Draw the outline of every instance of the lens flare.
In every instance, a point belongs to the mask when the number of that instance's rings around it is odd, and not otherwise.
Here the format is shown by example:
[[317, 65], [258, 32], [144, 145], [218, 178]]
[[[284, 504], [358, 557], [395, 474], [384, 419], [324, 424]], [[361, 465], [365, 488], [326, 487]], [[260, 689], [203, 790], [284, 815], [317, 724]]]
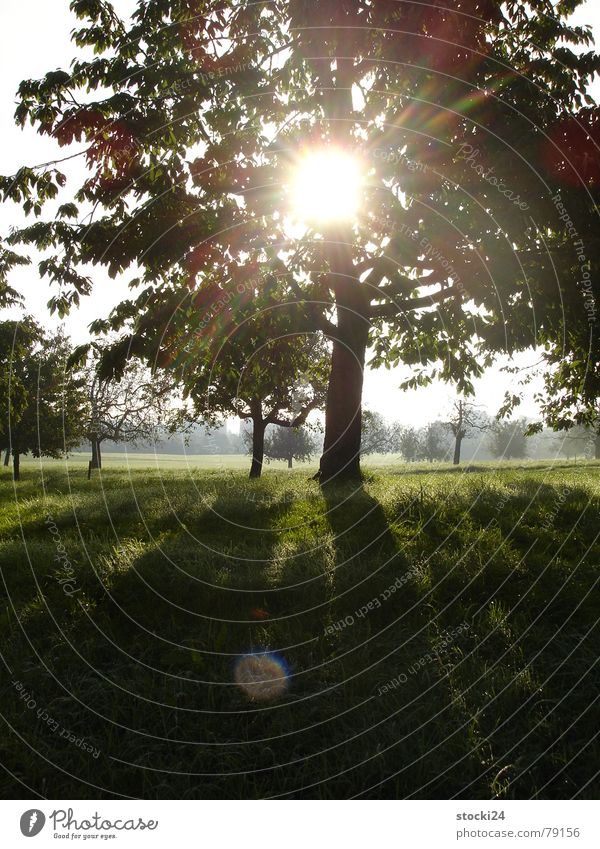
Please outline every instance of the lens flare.
[[311, 152], [305, 155], [297, 166], [292, 188], [292, 203], [295, 216], [304, 221], [316, 221], [323, 222], [354, 218], [359, 206], [362, 177], [358, 161], [343, 150], [333, 148]]
[[251, 701], [269, 701], [277, 698], [287, 691], [289, 680], [289, 672], [286, 662], [276, 654], [268, 652], [257, 652], [242, 656], [236, 663], [234, 674], [235, 682]]

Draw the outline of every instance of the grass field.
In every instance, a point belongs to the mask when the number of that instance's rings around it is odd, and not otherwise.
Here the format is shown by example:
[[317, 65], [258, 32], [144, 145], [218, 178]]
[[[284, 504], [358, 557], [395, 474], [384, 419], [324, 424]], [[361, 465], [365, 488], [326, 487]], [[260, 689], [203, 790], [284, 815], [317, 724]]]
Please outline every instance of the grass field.
[[596, 798], [600, 789], [599, 546], [600, 463], [476, 465], [468, 468], [367, 465], [364, 487], [319, 489], [308, 465], [291, 472], [273, 463], [259, 482], [246, 480], [247, 457], [233, 458], [240, 466], [226, 468], [221, 458], [162, 458], [116, 455], [90, 483], [86, 479], [87, 456], [63, 462], [23, 463], [21, 483], [14, 486], [6, 469], [0, 479], [2, 712], [5, 723], [0, 744], [1, 796], [192, 798], [409, 798]]

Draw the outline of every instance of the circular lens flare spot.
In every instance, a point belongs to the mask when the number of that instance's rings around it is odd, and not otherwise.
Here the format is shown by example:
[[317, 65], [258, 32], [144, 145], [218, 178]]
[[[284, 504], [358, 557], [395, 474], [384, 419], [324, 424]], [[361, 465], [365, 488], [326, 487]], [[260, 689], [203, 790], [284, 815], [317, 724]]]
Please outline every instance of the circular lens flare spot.
[[289, 682], [289, 674], [287, 666], [283, 659], [274, 654], [262, 652], [245, 655], [238, 660], [235, 667], [234, 678], [236, 683], [248, 697], [251, 701], [267, 701], [275, 699], [281, 695], [287, 690]]
[[353, 218], [358, 211], [362, 178], [358, 161], [342, 150], [333, 148], [308, 153], [301, 160], [297, 167], [292, 186], [292, 203], [295, 216], [304, 221], [330, 221]]

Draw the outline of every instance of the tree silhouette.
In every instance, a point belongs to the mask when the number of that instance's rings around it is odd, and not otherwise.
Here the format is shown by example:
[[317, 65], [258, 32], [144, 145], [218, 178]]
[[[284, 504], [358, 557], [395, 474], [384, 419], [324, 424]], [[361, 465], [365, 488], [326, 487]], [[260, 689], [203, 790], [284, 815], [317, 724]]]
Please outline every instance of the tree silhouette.
[[311, 459], [316, 452], [317, 444], [314, 433], [307, 426], [293, 427], [274, 426], [265, 440], [265, 454], [268, 458], [286, 461], [290, 470], [293, 466], [293, 461], [305, 462]]
[[82, 423], [85, 413], [86, 400], [83, 378], [67, 368], [72, 349], [63, 333], [47, 334], [32, 318], [26, 318], [21, 322], [4, 322], [2, 335], [4, 342], [12, 338], [9, 352], [3, 351], [3, 358], [8, 379], [8, 391], [3, 395], [2, 428], [4, 447], [11, 452], [13, 459], [13, 479], [20, 480], [20, 457], [30, 453], [35, 457], [59, 457], [78, 445], [82, 438]]
[[175, 405], [173, 382], [166, 373], [151, 374], [147, 368], [135, 360], [129, 361], [120, 379], [102, 377], [97, 370], [101, 364], [102, 348], [96, 347], [85, 371], [86, 388], [88, 399], [87, 414], [84, 423], [84, 436], [91, 444], [92, 455], [89, 466], [89, 477], [92, 470], [102, 468], [101, 445], [105, 442], [136, 444], [142, 442], [156, 441], [160, 436], [173, 430], [181, 420], [181, 410]]
[[476, 408], [476, 405], [463, 399], [459, 399], [454, 402], [447, 424], [448, 428], [454, 437], [455, 442], [454, 446], [453, 465], [460, 465], [462, 441], [475, 429], [481, 431], [487, 430], [490, 426], [486, 415]]
[[528, 447], [527, 438], [527, 420], [524, 418], [520, 418], [514, 421], [505, 421], [497, 422], [491, 427], [490, 446], [490, 450], [495, 457], [503, 459], [524, 458], [527, 456]]
[[[470, 0], [464, 3], [370, 2], [209, 3], [201, 6], [179, 0], [139, 0], [130, 21], [120, 20], [110, 3], [73, 0], [71, 7], [82, 23], [72, 36], [80, 53], [69, 72], [60, 70], [21, 84], [16, 117], [66, 146], [82, 144], [88, 174], [72, 192], [58, 161], [0, 178], [0, 189], [27, 212], [40, 217], [47, 201], [60, 200], [56, 216], [13, 232], [5, 250], [21, 243], [43, 250], [40, 272], [58, 287], [50, 306], [63, 314], [92, 289], [89, 264], [103, 264], [113, 278], [131, 268], [138, 295], [117, 307], [108, 323], [96, 322], [94, 330], [129, 328], [128, 351], [168, 367], [182, 355], [183, 340], [205, 331], [204, 306], [218, 290], [228, 297], [245, 288], [261, 266], [279, 275], [281, 303], [301, 302], [311, 330], [325, 333], [333, 344], [321, 478], [359, 477], [362, 385], [367, 348], [373, 347], [372, 364], [407, 362], [414, 369], [408, 385], [419, 385], [435, 378], [453, 381], [464, 394], [500, 350], [512, 353], [541, 343], [547, 363], [561, 362], [560, 381], [578, 385], [586, 356], [600, 362], [597, 340], [589, 321], [597, 302], [599, 248], [595, 212], [599, 178], [595, 146], [598, 113], [585, 92], [600, 63], [596, 54], [577, 49], [591, 44], [590, 29], [570, 25], [567, 18], [581, 2]], [[300, 235], [289, 228], [294, 180], [305, 153], [317, 150], [354, 157], [364, 175], [356, 217], [308, 224]], [[600, 393], [599, 381], [586, 376], [586, 404]], [[551, 384], [552, 398], [560, 396], [560, 385]]]

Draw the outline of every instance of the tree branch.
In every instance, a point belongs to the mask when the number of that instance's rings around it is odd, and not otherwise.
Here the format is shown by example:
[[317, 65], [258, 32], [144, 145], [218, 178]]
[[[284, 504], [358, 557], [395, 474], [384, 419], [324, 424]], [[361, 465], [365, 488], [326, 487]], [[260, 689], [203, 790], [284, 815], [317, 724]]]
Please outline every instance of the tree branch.
[[456, 287], [452, 286], [429, 295], [388, 304], [377, 304], [371, 305], [370, 318], [392, 318], [402, 312], [411, 311], [443, 302], [456, 296], [459, 291]]

